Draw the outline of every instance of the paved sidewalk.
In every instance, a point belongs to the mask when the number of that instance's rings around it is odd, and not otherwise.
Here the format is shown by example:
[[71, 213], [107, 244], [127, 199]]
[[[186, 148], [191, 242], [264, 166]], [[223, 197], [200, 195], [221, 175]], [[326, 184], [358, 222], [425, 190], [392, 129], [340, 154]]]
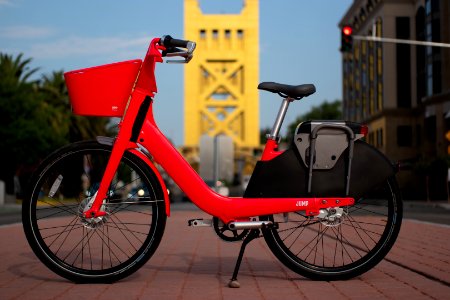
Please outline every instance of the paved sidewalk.
[[6, 204], [0, 205], [0, 225], [8, 224], [17, 223], [21, 222], [21, 204], [13, 203], [9, 204]]
[[133, 275], [114, 284], [82, 285], [73, 284], [54, 274], [38, 261], [27, 244], [20, 224], [0, 226], [0, 299], [180, 299], [378, 299], [450, 299], [450, 226], [432, 224], [408, 220], [404, 222], [397, 242], [390, 254], [377, 267], [358, 278], [346, 281], [325, 282], [313, 281], [300, 277], [283, 266], [275, 259], [261, 238], [249, 244], [243, 261], [239, 278], [241, 289], [231, 289], [227, 287], [241, 243], [227, 243], [218, 239], [211, 228], [195, 228], [187, 227], [187, 219], [208, 216], [187, 206], [182, 210], [176, 210], [168, 220], [166, 231], [159, 249], [148, 263]]

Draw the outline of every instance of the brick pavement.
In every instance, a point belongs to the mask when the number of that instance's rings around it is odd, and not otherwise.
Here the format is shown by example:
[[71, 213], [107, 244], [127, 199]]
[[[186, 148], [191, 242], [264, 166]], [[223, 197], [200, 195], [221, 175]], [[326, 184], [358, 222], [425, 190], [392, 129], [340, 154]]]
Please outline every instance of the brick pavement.
[[188, 219], [207, 216], [197, 211], [174, 211], [168, 221], [164, 238], [158, 250], [149, 262], [135, 274], [114, 284], [76, 285], [54, 274], [35, 258], [26, 241], [20, 224], [9, 225], [0, 227], [0, 299], [179, 299], [389, 299], [450, 299], [450, 227], [430, 224], [408, 220], [404, 221], [398, 241], [386, 259], [375, 268], [356, 279], [345, 281], [324, 282], [312, 281], [301, 277], [282, 266], [272, 255], [262, 239], [252, 242], [247, 248], [239, 276], [241, 289], [229, 289], [227, 284], [233, 270], [240, 243], [227, 243], [218, 239], [210, 228], [191, 228], [186, 226]]

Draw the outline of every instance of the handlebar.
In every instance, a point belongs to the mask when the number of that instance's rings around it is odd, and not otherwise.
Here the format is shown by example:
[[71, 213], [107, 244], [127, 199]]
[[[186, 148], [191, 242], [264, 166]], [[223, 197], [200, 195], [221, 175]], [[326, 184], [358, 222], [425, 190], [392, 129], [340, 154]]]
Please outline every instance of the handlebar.
[[[165, 47], [167, 49], [162, 52], [162, 56], [173, 57], [177, 56], [185, 58], [182, 60], [167, 60], [168, 63], [187, 63], [191, 60], [193, 56], [193, 52], [196, 46], [196, 43], [191, 41], [186, 40], [174, 39], [169, 35], [165, 35], [160, 39], [159, 44]], [[179, 47], [184, 48], [184, 49], [177, 48]]]
[[164, 35], [160, 40], [160, 44], [167, 48], [174, 47], [180, 47], [187, 48], [188, 40], [184, 40], [176, 39], [173, 38], [169, 35]]

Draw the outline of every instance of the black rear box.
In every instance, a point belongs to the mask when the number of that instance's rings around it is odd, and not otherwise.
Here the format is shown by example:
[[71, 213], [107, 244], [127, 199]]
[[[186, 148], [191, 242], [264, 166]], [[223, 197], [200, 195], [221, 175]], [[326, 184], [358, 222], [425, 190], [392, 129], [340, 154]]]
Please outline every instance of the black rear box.
[[[313, 170], [311, 194], [308, 196], [308, 168], [303, 162], [294, 143], [289, 149], [277, 157], [269, 161], [259, 161], [256, 166], [243, 197], [252, 198], [272, 198], [325, 197], [341, 197], [345, 196], [346, 179], [348, 160], [348, 148], [340, 157], [332, 169], [324, 170]], [[355, 141], [354, 145], [349, 194], [348, 196], [358, 199], [365, 195], [369, 191], [378, 186], [396, 173], [393, 165], [383, 154], [373, 147], [362, 141]]]

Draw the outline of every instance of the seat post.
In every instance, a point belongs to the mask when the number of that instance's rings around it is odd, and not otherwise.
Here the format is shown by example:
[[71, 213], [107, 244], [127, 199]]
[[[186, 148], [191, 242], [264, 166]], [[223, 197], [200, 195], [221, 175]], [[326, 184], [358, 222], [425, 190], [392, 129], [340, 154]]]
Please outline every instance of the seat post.
[[278, 142], [280, 138], [279, 133], [283, 122], [290, 103], [291, 101], [292, 103], [293, 99], [289, 97], [288, 97], [284, 99], [283, 100], [279, 110], [274, 124], [272, 128], [271, 133], [266, 138], [274, 140]]

